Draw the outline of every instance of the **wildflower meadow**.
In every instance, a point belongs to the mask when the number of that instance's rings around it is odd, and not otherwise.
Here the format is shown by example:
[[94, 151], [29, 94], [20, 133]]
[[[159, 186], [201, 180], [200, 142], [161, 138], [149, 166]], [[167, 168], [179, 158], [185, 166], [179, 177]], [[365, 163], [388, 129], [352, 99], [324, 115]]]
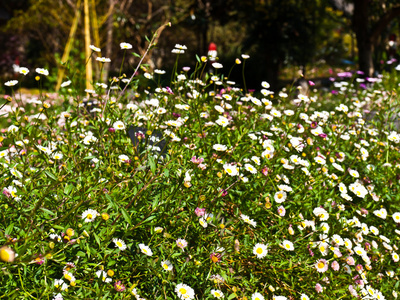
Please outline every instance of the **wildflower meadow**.
[[[185, 54], [186, 46], [177, 44], [170, 55], [177, 57], [172, 75], [157, 69], [153, 71], [140, 64], [129, 74], [113, 78], [108, 82], [94, 82], [93, 89], [82, 91], [72, 69], [58, 94], [47, 93], [41, 87], [48, 79], [49, 71], [43, 68], [29, 69], [21, 67], [18, 78], [3, 83], [8, 94], [0, 102], [1, 145], [0, 152], [1, 183], [0, 214], [0, 298], [5, 299], [273, 299], [396, 299], [399, 291], [400, 180], [399, 127], [399, 76], [396, 69], [375, 78], [363, 78], [357, 73], [342, 73], [331, 79], [332, 85], [329, 91], [315, 90], [311, 81], [309, 94], [301, 94], [295, 85], [274, 93], [264, 80], [256, 91], [247, 90], [245, 82], [238, 84], [229, 79], [229, 68], [244, 68], [249, 56], [244, 55], [227, 67], [215, 61], [209, 74], [207, 57], [196, 57], [196, 67], [191, 69], [179, 64], [179, 57]], [[41, 92], [37, 97], [18, 93], [25, 77], [33, 74]], [[129, 57], [129, 43], [122, 43], [120, 52]], [[101, 65], [109, 62], [109, 58], [99, 57], [96, 62]], [[163, 85], [166, 76], [171, 76], [169, 86]]]

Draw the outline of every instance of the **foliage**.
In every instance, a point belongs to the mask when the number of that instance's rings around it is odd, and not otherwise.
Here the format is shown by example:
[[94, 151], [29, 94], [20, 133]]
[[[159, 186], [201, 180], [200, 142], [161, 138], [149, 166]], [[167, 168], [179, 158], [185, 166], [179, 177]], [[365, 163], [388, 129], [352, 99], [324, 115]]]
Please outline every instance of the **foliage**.
[[[106, 90], [101, 84], [84, 96], [76, 91], [74, 78], [64, 83], [61, 95], [40, 95], [39, 99], [26, 98], [14, 93], [2, 102], [2, 146], [0, 154], [2, 178], [0, 241], [3, 246], [0, 250], [1, 265], [0, 292], [9, 299], [46, 298], [63, 299], [102, 298], [125, 299], [211, 299], [223, 293], [227, 299], [347, 299], [354, 295], [392, 297], [398, 289], [399, 259], [397, 252], [399, 214], [399, 135], [391, 118], [398, 114], [397, 73], [365, 82], [348, 73], [341, 74], [330, 94], [294, 95], [293, 91], [273, 93], [265, 81], [260, 92], [247, 93], [219, 72], [220, 65], [214, 64], [213, 74], [205, 74], [206, 58], [198, 58], [196, 67], [192, 72], [179, 68], [178, 59], [185, 51], [186, 46], [176, 45], [177, 57], [171, 87], [159, 85], [163, 71], [112, 80]], [[46, 70], [37, 69], [38, 83], [46, 80]], [[363, 114], [367, 110], [374, 116], [367, 121]], [[9, 89], [23, 81], [6, 83]]]

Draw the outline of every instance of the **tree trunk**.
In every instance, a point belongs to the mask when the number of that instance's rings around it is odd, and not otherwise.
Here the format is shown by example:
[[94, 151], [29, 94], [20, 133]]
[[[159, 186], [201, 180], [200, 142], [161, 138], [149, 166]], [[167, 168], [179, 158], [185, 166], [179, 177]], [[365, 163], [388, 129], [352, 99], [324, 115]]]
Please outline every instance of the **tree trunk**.
[[358, 54], [359, 70], [364, 72], [364, 76], [371, 77], [374, 71], [373, 60], [373, 43], [372, 43], [369, 25], [369, 13], [368, 8], [370, 0], [354, 0], [353, 27], [356, 37], [357, 42]]
[[[106, 25], [106, 31], [107, 35], [106, 40], [106, 44], [105, 57], [110, 58], [112, 53], [113, 35], [113, 24], [114, 4], [114, 0], [109, 0], [110, 11], [111, 11], [108, 17]], [[106, 83], [108, 79], [110, 67], [111, 63], [106, 63], [108, 64], [104, 64], [104, 66], [102, 76], [102, 81]]]

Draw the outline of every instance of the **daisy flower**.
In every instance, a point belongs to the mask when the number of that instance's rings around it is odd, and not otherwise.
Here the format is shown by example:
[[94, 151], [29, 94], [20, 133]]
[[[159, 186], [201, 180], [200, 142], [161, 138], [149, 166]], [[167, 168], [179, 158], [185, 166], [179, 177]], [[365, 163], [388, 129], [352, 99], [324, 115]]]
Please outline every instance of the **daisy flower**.
[[229, 120], [226, 118], [222, 116], [218, 116], [220, 117], [214, 122], [223, 127], [225, 127], [229, 124]]
[[274, 196], [274, 200], [278, 203], [281, 203], [285, 201], [287, 197], [287, 196], [286, 192], [281, 190], [281, 191], [276, 192]]
[[305, 294], [301, 294], [300, 300], [309, 300], [310, 298]]
[[287, 240], [284, 240], [282, 244], [284, 249], [288, 250], [289, 251], [293, 251], [294, 249], [293, 243]]
[[326, 260], [324, 259], [319, 259], [315, 264], [315, 268], [316, 268], [318, 272], [323, 273], [327, 271], [328, 269], [328, 264]]
[[147, 246], [143, 244], [139, 244], [139, 248], [141, 249], [141, 252], [149, 256], [152, 256], [153, 254], [152, 250]]
[[396, 252], [392, 252], [392, 258], [394, 262], [398, 262], [399, 260], [399, 256]]
[[393, 220], [397, 223], [400, 223], [400, 212], [397, 212], [392, 215]]
[[129, 50], [127, 49], [132, 49], [132, 45], [128, 43], [124, 42], [122, 43], [120, 43], [120, 48], [122, 49]]
[[93, 45], [90, 45], [89, 47], [92, 51], [97, 52], [101, 52], [101, 49]]
[[355, 170], [350, 169], [349, 172], [350, 175], [355, 178], [359, 178], [359, 173]]
[[243, 215], [243, 214], [240, 216], [244, 222], [249, 224], [253, 226], [254, 227], [256, 227], [256, 223], [257, 224], [254, 220], [250, 219], [247, 215]]
[[41, 68], [36, 68], [36, 73], [47, 76], [49, 75], [49, 71], [47, 69]]
[[177, 294], [178, 298], [183, 299], [194, 299], [195, 293], [194, 295], [194, 290], [189, 286], [185, 284], [181, 283], [180, 283], [176, 285], [175, 291]]
[[121, 121], [116, 121], [115, 123], [114, 121], [113, 128], [117, 130], [121, 130], [125, 129], [125, 124]]
[[162, 261], [161, 264], [162, 268], [167, 271], [172, 271], [173, 267], [172, 263], [168, 260], [164, 260], [166, 261]]
[[124, 241], [120, 239], [114, 238], [112, 241], [115, 243], [116, 247], [117, 247], [122, 251], [127, 249], [127, 247]]
[[4, 262], [13, 262], [15, 257], [16, 256], [14, 251], [10, 248], [6, 246], [4, 246], [0, 248], [0, 260]]
[[219, 290], [212, 289], [211, 292], [212, 295], [216, 298], [223, 298], [224, 296], [223, 292]]
[[96, 60], [102, 63], [111, 62], [111, 59], [110, 58], [102, 57], [97, 57]]
[[257, 293], [252, 294], [252, 298], [250, 299], [255, 300], [263, 300], [265, 299], [263, 295], [262, 297], [262, 294], [261, 294], [257, 292]]
[[253, 251], [253, 255], [254, 253], [257, 257], [258, 258], [262, 258], [266, 256], [268, 252], [267, 247], [267, 245], [258, 243], [254, 246]]
[[227, 150], [227, 146], [219, 144], [215, 144], [214, 146], [213, 144], [213, 149], [217, 151], [225, 151]]
[[95, 210], [91, 209], [86, 209], [82, 214], [82, 219], [83, 219], [85, 223], [92, 222], [96, 219], [95, 218], [100, 214]]
[[100, 277], [102, 281], [108, 283], [112, 281], [112, 279], [108, 277], [107, 276], [107, 272], [106, 272], [102, 270], [98, 270], [96, 273], [96, 275], [99, 279]]
[[199, 220], [200, 225], [205, 228], [207, 228], [208, 225], [206, 221], [202, 216]]
[[223, 167], [226, 172], [231, 176], [235, 176], [239, 174], [239, 171], [237, 167], [233, 165], [229, 164], [224, 164]]
[[250, 164], [245, 164], [244, 166], [246, 170], [253, 174], [256, 174], [257, 173], [257, 169], [256, 169]]
[[18, 81], [16, 80], [13, 80], [5, 82], [5, 85], [11, 87], [16, 85], [17, 83], [18, 85]]
[[62, 88], [69, 86], [71, 83], [71, 81], [69, 80], [64, 82], [59, 86]]

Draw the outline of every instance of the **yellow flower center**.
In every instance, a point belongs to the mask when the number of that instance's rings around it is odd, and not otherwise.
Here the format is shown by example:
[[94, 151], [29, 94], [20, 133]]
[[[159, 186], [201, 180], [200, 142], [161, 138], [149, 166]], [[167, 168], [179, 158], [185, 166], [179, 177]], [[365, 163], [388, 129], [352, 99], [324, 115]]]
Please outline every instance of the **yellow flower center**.
[[122, 247], [122, 243], [119, 241], [116, 243], [118, 247]]
[[283, 198], [283, 195], [282, 194], [278, 194], [277, 198], [278, 196], [278, 200], [279, 199]]
[[87, 217], [87, 219], [92, 219], [93, 218], [92, 214], [88, 214]]
[[257, 251], [256, 249], [257, 254], [261, 254], [263, 252], [262, 248], [257, 248]]
[[180, 287], [179, 292], [184, 295], [184, 294], [188, 293], [187, 292], [185, 288], [181, 288]]
[[325, 264], [323, 262], [319, 262], [318, 265], [317, 265], [319, 269], [320, 269], [324, 268]]

